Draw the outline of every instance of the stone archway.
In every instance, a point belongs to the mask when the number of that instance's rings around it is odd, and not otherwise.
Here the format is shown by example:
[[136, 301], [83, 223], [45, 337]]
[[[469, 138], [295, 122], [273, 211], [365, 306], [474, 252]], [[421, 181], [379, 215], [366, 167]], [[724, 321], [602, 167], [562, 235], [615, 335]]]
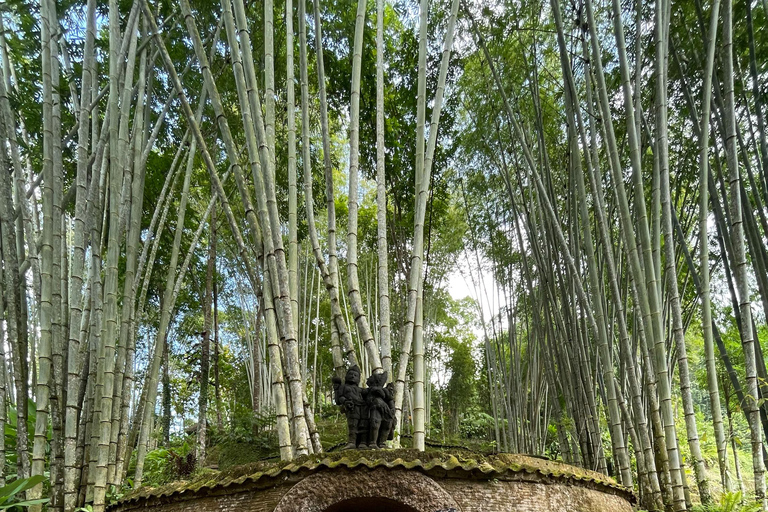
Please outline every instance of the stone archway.
[[292, 487], [282, 498], [275, 509], [275, 512], [462, 512], [455, 500], [434, 480], [419, 472], [382, 468], [367, 470], [358, 469], [352, 470], [322, 471], [309, 476]]

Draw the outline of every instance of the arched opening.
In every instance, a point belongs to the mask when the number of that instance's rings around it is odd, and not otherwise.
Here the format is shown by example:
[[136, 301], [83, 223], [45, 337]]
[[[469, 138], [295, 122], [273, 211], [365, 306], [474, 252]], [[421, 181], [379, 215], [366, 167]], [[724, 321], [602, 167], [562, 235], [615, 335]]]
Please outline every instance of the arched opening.
[[462, 512], [455, 500], [433, 479], [420, 472], [385, 468], [377, 468], [372, 470], [358, 469], [354, 471], [344, 468], [331, 471], [320, 471], [310, 475], [296, 483], [280, 500], [273, 512]]
[[417, 510], [405, 504], [388, 498], [370, 497], [359, 497], [345, 500], [335, 503], [324, 510], [324, 512], [418, 512]]

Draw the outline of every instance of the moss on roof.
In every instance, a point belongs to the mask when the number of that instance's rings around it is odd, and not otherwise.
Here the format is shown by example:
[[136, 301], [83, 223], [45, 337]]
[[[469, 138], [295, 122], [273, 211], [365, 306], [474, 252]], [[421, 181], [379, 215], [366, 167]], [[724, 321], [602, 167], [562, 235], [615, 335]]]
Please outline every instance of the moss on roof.
[[328, 469], [365, 467], [371, 469], [384, 467], [389, 468], [415, 469], [430, 474], [460, 473], [470, 478], [489, 479], [512, 473], [525, 474], [574, 483], [578, 482], [596, 485], [606, 490], [612, 490], [632, 500], [632, 491], [618, 484], [612, 479], [600, 473], [541, 458], [516, 454], [484, 454], [468, 450], [452, 448], [448, 450], [429, 449], [423, 452], [412, 449], [380, 450], [353, 450], [338, 452], [330, 452], [300, 457], [291, 461], [267, 460], [236, 467], [213, 474], [207, 473], [189, 481], [176, 482], [157, 488], [145, 487], [124, 497], [116, 505], [124, 504], [154, 497], [167, 497], [189, 493], [194, 493], [248, 483], [263, 483], [301, 471], [313, 472]]

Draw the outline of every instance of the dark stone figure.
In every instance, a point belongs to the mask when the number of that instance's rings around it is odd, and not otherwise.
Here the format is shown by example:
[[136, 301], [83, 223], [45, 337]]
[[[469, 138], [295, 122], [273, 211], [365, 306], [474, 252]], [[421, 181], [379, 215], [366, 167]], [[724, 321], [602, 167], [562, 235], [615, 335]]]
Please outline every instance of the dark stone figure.
[[[386, 431], [382, 430], [379, 439], [379, 446], [382, 446], [382, 440], [394, 440], [395, 422], [395, 414], [396, 410], [395, 401], [395, 392], [394, 383], [390, 382], [385, 386], [386, 400], [391, 412], [391, 414], [388, 427]], [[386, 432], [383, 438], [382, 435], [383, 431]]]
[[368, 449], [374, 449], [384, 448], [392, 426], [394, 418], [394, 404], [393, 395], [385, 385], [387, 380], [387, 372], [370, 375], [366, 382], [368, 387], [367, 392], [367, 403], [369, 419]]
[[333, 376], [333, 385], [336, 404], [342, 408], [347, 419], [348, 433], [348, 441], [344, 449], [367, 449], [366, 443], [368, 436], [368, 413], [366, 405], [366, 399], [367, 391], [360, 387], [360, 368], [355, 365], [348, 369], [343, 384], [339, 377]]
[[348, 436], [347, 445], [342, 449], [375, 449], [384, 448], [387, 440], [393, 440], [395, 415], [394, 388], [393, 383], [386, 384], [387, 380], [387, 372], [372, 375], [366, 380], [367, 388], [360, 388], [360, 368], [355, 365], [348, 369], [343, 382], [337, 375], [332, 378], [336, 405], [340, 406], [347, 418]]

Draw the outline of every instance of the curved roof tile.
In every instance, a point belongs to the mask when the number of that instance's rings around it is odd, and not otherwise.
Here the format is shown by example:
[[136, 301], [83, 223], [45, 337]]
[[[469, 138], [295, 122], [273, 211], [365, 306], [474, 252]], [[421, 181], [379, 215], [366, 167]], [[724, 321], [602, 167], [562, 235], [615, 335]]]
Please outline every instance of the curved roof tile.
[[442, 469], [445, 473], [466, 473], [466, 477], [473, 478], [492, 477], [512, 473], [535, 475], [550, 479], [591, 484], [615, 492], [634, 502], [634, 496], [631, 490], [618, 484], [612, 479], [600, 473], [540, 458], [516, 454], [501, 454], [485, 455], [468, 451], [449, 451], [433, 450], [422, 452], [409, 449], [374, 451], [350, 451], [318, 454], [286, 462], [256, 463], [238, 467], [219, 473], [213, 477], [201, 478], [187, 482], [178, 482], [155, 488], [145, 487], [126, 496], [110, 508], [147, 499], [194, 493], [250, 483], [262, 483], [302, 471], [313, 472], [341, 467], [351, 469], [361, 466], [371, 469], [380, 468], [418, 470], [431, 474]]

